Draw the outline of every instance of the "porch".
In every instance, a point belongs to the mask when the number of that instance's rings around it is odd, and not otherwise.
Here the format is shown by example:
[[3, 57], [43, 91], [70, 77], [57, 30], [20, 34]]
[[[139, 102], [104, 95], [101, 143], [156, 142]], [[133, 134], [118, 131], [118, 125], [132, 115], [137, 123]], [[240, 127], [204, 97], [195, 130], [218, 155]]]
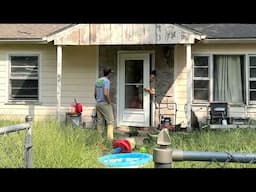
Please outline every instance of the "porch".
[[[57, 118], [59, 122], [64, 111], [61, 110], [62, 104], [62, 84], [63, 78], [62, 69], [65, 55], [63, 55], [63, 51], [67, 45], [74, 46], [98, 46], [97, 64], [95, 62], [97, 73], [100, 76], [101, 71], [104, 66], [111, 66], [117, 73], [114, 75], [112, 80], [111, 95], [113, 95], [114, 111], [117, 120], [116, 125], [123, 126], [129, 125], [142, 127], [155, 126], [158, 118], [155, 114], [155, 110], [154, 105], [150, 105], [149, 100], [145, 96], [143, 107], [141, 110], [129, 108], [126, 104], [127, 100], [121, 98], [127, 93], [121, 90], [127, 91], [125, 86], [135, 86], [135, 84], [129, 84], [121, 78], [126, 75], [123, 71], [128, 69], [125, 62], [121, 65], [122, 59], [121, 52], [126, 51], [133, 52], [133, 58], [127, 57], [133, 60], [140, 59], [139, 53], [144, 54], [142, 61], [143, 65], [143, 82], [140, 86], [144, 87], [147, 85], [149, 70], [152, 69], [159, 71], [159, 79], [164, 83], [158, 85], [161, 91], [160, 94], [168, 94], [173, 95], [173, 102], [177, 102], [178, 113], [177, 116], [178, 121], [182, 121], [184, 126], [191, 130], [191, 106], [192, 94], [190, 84], [192, 80], [192, 74], [191, 45], [195, 43], [195, 40], [199, 40], [206, 37], [176, 25], [170, 24], [80, 24], [45, 38], [49, 42], [53, 41], [57, 48]], [[187, 110], [185, 113], [183, 105], [187, 103]]]
[[196, 121], [198, 124], [199, 128], [222, 129], [247, 128], [256, 128], [255, 118], [254, 120], [255, 115], [254, 108], [250, 108], [249, 106], [242, 104], [241, 105], [235, 104], [231, 104], [227, 102], [210, 102], [209, 104], [201, 105], [192, 104], [192, 127], [194, 127]]

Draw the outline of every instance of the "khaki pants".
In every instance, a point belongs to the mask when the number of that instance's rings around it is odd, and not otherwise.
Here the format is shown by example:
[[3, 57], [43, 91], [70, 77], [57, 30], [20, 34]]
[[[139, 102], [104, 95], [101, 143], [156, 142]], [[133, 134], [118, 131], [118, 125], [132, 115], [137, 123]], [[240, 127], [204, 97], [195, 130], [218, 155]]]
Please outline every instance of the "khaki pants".
[[114, 119], [112, 105], [108, 104], [96, 104], [97, 120], [97, 130], [101, 133], [103, 134], [105, 130], [105, 123], [107, 126], [107, 138], [109, 139], [113, 139], [113, 125]]

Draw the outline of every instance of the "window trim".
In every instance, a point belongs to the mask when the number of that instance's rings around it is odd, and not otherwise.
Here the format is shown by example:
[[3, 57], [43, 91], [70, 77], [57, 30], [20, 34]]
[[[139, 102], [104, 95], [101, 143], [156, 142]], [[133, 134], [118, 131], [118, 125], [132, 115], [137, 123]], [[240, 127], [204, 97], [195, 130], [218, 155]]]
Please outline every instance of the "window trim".
[[[245, 94], [244, 100], [245, 99], [243, 103], [233, 103], [229, 102], [230, 105], [247, 105], [247, 98], [248, 92], [247, 85], [248, 80], [247, 73], [247, 69], [246, 60], [247, 54], [243, 53], [227, 53], [229, 54], [221, 53], [215, 53], [217, 54], [212, 54], [212, 87], [213, 85], [212, 90], [212, 94], [214, 91], [214, 79], [213, 81], [214, 76], [213, 71], [214, 73], [214, 56], [222, 56], [220, 55], [227, 56], [243, 56], [244, 58], [244, 74], [245, 78], [244, 76], [245, 82], [244, 82], [245, 84], [244, 85], [245, 89], [246, 89], [243, 94]], [[212, 96], [212, 100], [210, 100], [214, 102], [213, 97], [213, 93]]]
[[[8, 76], [7, 83], [8, 87], [7, 98], [7, 104], [40, 104], [41, 102], [41, 93], [40, 89], [41, 81], [41, 53], [39, 52], [30, 52], [32, 51], [26, 52], [26, 51], [24, 52], [12, 52], [7, 54], [8, 60]], [[11, 57], [13, 56], [37, 56], [38, 62], [38, 79], [37, 77], [38, 83], [38, 99], [34, 100], [30, 100], [28, 99], [24, 100], [20, 99], [11, 99], [11, 95], [10, 97], [11, 91], [11, 86], [10, 82], [11, 78]]]
[[[249, 87], [250, 81], [256, 81], [256, 77], [252, 78], [250, 76], [250, 57], [256, 57], [256, 54], [247, 54], [247, 97], [246, 97], [248, 101], [248, 104], [256, 104], [256, 101], [254, 101], [250, 100], [250, 89]], [[256, 69], [256, 66], [255, 67]]]
[[[244, 103], [240, 103], [244, 105], [252, 104], [256, 104], [256, 102], [250, 102], [249, 99], [249, 85], [248, 87], [249, 81], [249, 55], [255, 55], [256, 57], [256, 54], [250, 54], [242, 52], [238, 52], [230, 53], [222, 52], [202, 53], [198, 53], [198, 52], [192, 54], [192, 63], [193, 73], [192, 77], [193, 77], [192, 87], [193, 91], [192, 98], [192, 104], [197, 104], [213, 102], [213, 95], [214, 87], [213, 72], [214, 63], [213, 58], [214, 56], [223, 55], [228, 55], [226, 56], [232, 55], [236, 55], [243, 56], [245, 64], [244, 62], [245, 71], [244, 69], [245, 77], [245, 85], [244, 85], [246, 90], [245, 91], [245, 99]], [[209, 96], [208, 101], [202, 100], [195, 100], [194, 97], [194, 57], [197, 56], [208, 56], [209, 68], [208, 72], [209, 82]], [[230, 103], [231, 105], [234, 104], [238, 104], [236, 103]], [[200, 79], [203, 80], [207, 80], [205, 79]]]
[[[192, 87], [193, 91], [192, 98], [192, 102], [193, 104], [208, 103], [210, 102], [211, 89], [210, 84], [211, 86], [210, 82], [211, 78], [210, 73], [211, 69], [210, 62], [210, 54], [193, 54], [192, 57], [193, 58], [192, 61]], [[194, 80], [208, 80], [209, 82], [209, 96], [208, 100], [195, 100], [194, 97]], [[208, 77], [194, 77], [195, 62], [194, 58], [198, 56], [199, 57], [208, 57]]]

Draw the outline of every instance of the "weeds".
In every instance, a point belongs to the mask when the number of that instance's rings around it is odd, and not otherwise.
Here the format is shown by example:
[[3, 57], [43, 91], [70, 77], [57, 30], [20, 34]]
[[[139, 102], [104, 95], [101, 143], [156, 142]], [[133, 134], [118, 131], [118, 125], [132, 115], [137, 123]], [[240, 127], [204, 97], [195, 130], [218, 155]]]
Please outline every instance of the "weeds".
[[[112, 143], [104, 139], [96, 131], [91, 129], [75, 128], [54, 122], [55, 121], [43, 122], [34, 122], [32, 126], [32, 141], [33, 145], [32, 150], [33, 168], [103, 168], [105, 167], [98, 162], [98, 157], [112, 152]], [[186, 151], [202, 151], [225, 152], [256, 153], [256, 131], [252, 129], [236, 129], [228, 131], [220, 131], [208, 130], [195, 131], [190, 133], [184, 132], [172, 132], [171, 137], [171, 144], [170, 148], [179, 149]], [[10, 133], [14, 135], [10, 140], [9, 136], [0, 136], [1, 145], [2, 151], [8, 154], [13, 150], [8, 142], [14, 143], [21, 141], [19, 145], [20, 149], [12, 160], [7, 160], [11, 155], [5, 157], [1, 156], [1, 161], [8, 165], [0, 167], [23, 167], [24, 143], [23, 136], [16, 133]], [[173, 162], [172, 167], [175, 168], [255, 168], [256, 164], [229, 163], [209, 162]], [[0, 121], [0, 127], [16, 124], [21, 122]], [[148, 153], [153, 154], [153, 149], [156, 145], [148, 145], [147, 148]], [[155, 163], [151, 162], [142, 167], [147, 168], [153, 168]], [[8, 138], [10, 141], [4, 141], [3, 138]]]

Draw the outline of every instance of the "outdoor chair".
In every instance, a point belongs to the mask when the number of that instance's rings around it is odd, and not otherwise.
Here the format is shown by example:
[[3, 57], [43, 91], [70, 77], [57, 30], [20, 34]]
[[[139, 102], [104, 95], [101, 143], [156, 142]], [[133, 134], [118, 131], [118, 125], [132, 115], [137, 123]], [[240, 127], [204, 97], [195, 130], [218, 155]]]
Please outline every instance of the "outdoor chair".
[[228, 117], [228, 103], [226, 102], [211, 102], [209, 105], [209, 110], [208, 110], [209, 112], [210, 124], [222, 124], [222, 120], [226, 120], [226, 122], [229, 118]]

